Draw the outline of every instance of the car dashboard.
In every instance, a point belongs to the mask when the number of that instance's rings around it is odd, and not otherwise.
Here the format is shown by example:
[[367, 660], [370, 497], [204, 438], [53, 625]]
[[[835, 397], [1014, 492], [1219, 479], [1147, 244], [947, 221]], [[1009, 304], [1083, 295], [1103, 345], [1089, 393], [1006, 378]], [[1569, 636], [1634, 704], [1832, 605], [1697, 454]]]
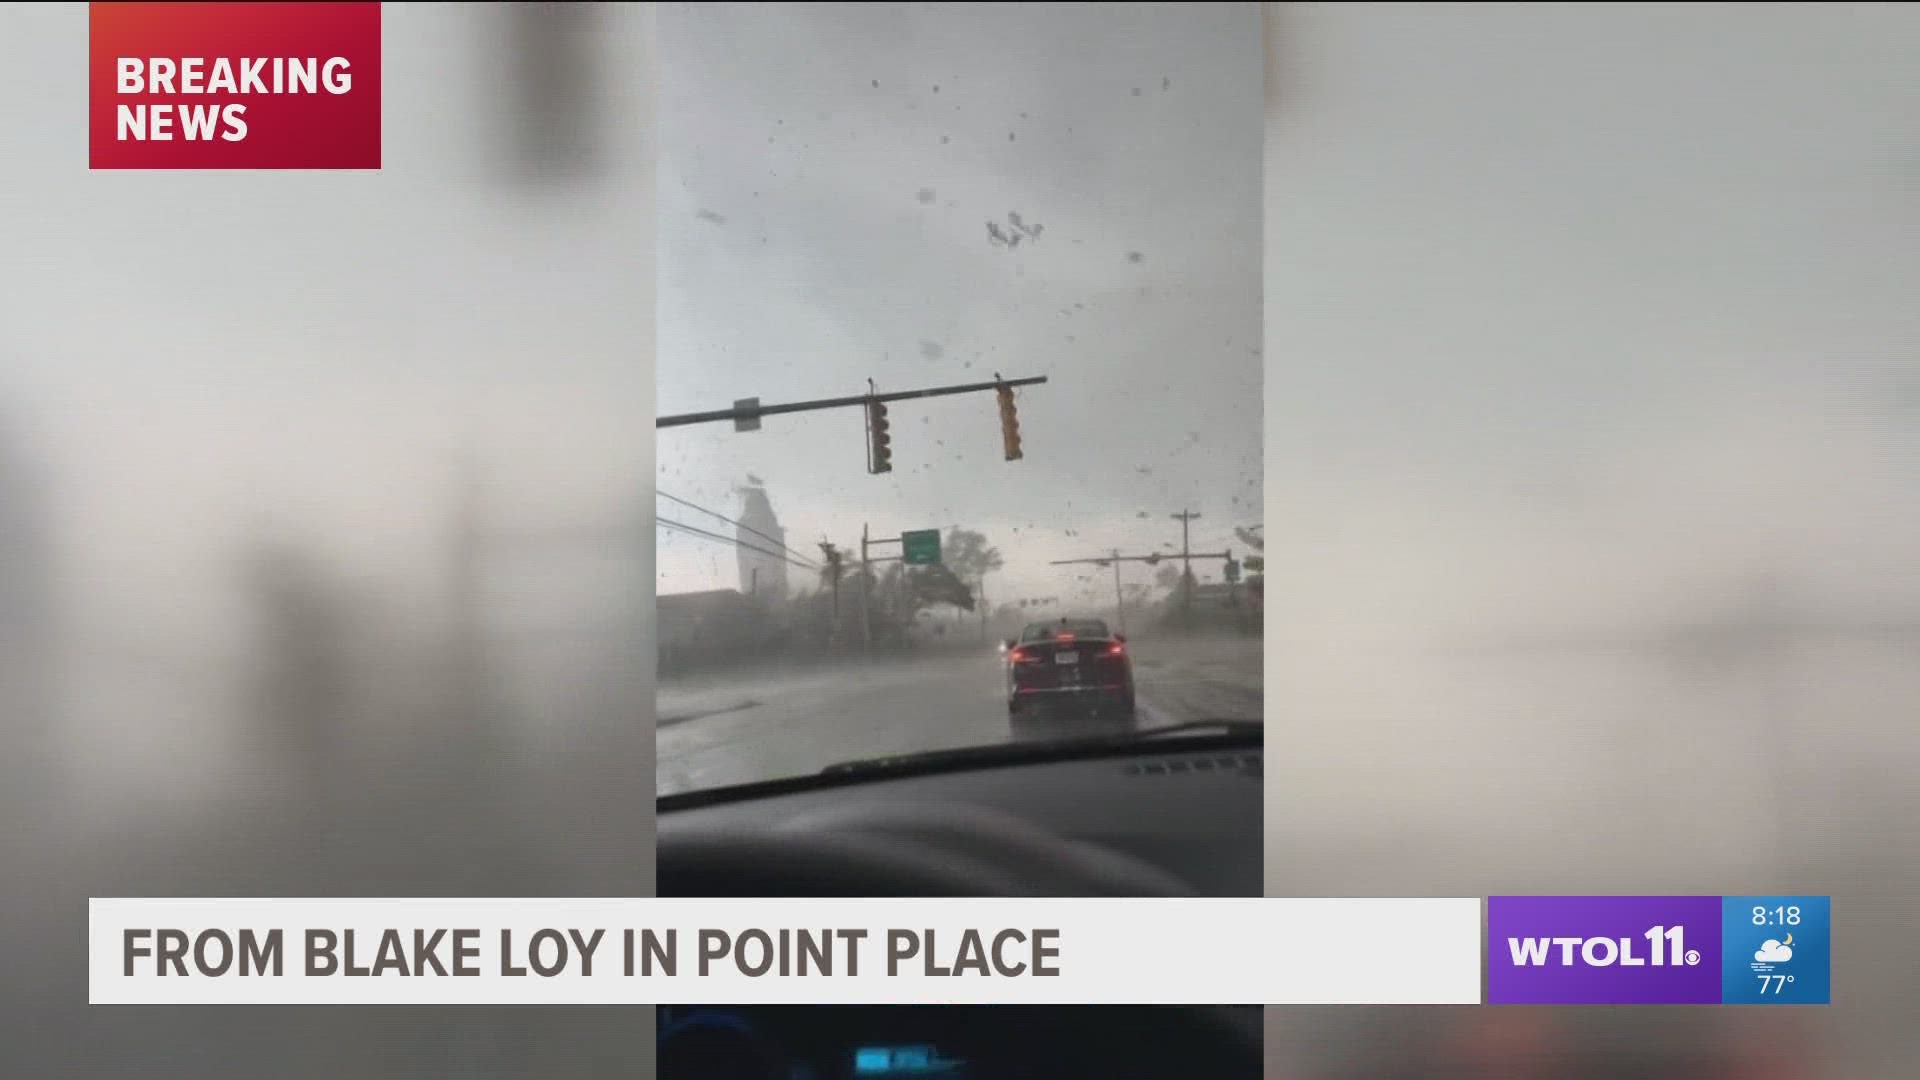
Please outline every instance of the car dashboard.
[[659, 828], [664, 840], [678, 829], [772, 830], [813, 815], [946, 806], [983, 808], [1014, 817], [1065, 840], [1102, 846], [1160, 869], [1202, 896], [1257, 896], [1263, 893], [1262, 742], [1243, 734], [1238, 737], [1150, 740], [1078, 755], [1069, 747], [1050, 757], [981, 766], [890, 769], [778, 781], [664, 797], [659, 802]]
[[1174, 1076], [1251, 1080], [1259, 1075], [1260, 1013], [1258, 1007], [1212, 1007], [855, 1006], [663, 1007], [658, 1014], [660, 1080], [1087, 1080], [1120, 1080]]

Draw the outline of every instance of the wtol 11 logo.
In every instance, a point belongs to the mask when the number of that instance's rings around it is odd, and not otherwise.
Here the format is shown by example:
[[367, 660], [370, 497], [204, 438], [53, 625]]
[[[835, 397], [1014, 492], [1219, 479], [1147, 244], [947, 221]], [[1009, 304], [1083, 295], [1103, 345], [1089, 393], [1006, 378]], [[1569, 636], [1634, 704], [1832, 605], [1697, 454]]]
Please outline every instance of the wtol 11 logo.
[[[1584, 897], [1493, 897], [1488, 900], [1488, 1001], [1492, 1004], [1614, 1004], [1827, 1003], [1827, 897], [1588, 896]], [[1781, 940], [1790, 930], [1799, 929], [1800, 953]], [[1790, 961], [1797, 967], [1790, 978], [1776, 968]]]
[[1520, 966], [1546, 967], [1558, 949], [1558, 964], [1569, 967], [1577, 963], [1592, 967], [1625, 966], [1692, 966], [1700, 964], [1703, 958], [1698, 950], [1685, 947], [1685, 926], [1666, 927], [1657, 925], [1645, 931], [1646, 946], [1640, 950], [1634, 937], [1587, 937], [1514, 937], [1506, 940], [1513, 963]]

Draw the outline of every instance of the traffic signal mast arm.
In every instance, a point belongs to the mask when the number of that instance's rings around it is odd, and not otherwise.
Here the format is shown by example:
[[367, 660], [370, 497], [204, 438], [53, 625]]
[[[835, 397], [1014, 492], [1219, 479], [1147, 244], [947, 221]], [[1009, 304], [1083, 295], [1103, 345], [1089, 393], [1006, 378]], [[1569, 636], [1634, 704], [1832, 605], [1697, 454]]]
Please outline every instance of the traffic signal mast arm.
[[845, 397], [727, 409], [667, 416], [656, 418], [656, 428], [672, 427], [844, 407], [866, 407], [873, 403], [885, 404], [900, 401], [991, 391], [1023, 386], [1045, 384], [1049, 379], [1045, 376], [1023, 378], [883, 393], [869, 393]]
[[1048, 565], [1093, 564], [1104, 565], [1116, 562], [1137, 562], [1156, 563], [1164, 561], [1177, 561], [1183, 558], [1196, 560], [1203, 559], [1232, 559], [1231, 552], [1211, 553], [1194, 553], [1184, 556], [1179, 552], [1144, 555], [1122, 555], [1051, 561]]

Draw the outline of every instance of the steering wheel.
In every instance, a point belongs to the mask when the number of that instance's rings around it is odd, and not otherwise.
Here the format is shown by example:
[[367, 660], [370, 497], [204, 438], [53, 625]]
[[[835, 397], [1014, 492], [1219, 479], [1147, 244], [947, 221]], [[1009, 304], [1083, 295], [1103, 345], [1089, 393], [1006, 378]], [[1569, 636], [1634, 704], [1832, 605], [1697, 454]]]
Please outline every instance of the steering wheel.
[[658, 896], [678, 897], [1180, 897], [1196, 895], [1188, 884], [1158, 868], [1104, 846], [1065, 839], [1003, 812], [963, 804], [877, 809], [837, 809], [795, 816], [770, 831], [662, 825], [656, 846]]

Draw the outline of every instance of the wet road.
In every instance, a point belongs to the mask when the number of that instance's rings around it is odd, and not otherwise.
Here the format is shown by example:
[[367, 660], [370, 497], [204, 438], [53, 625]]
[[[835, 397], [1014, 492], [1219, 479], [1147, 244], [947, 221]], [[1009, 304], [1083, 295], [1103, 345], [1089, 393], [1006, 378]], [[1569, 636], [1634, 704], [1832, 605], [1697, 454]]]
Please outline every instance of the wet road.
[[[975, 652], [945, 652], [920, 658], [737, 672], [661, 684], [657, 693], [659, 794], [808, 773], [839, 762], [879, 756], [1000, 743], [1019, 738], [1051, 738], [1077, 730], [1070, 719], [1015, 729], [1005, 707], [1003, 662], [990, 645]], [[1203, 719], [1262, 719], [1263, 663], [1259, 638], [1196, 636], [1133, 640], [1140, 725], [1152, 727]]]

